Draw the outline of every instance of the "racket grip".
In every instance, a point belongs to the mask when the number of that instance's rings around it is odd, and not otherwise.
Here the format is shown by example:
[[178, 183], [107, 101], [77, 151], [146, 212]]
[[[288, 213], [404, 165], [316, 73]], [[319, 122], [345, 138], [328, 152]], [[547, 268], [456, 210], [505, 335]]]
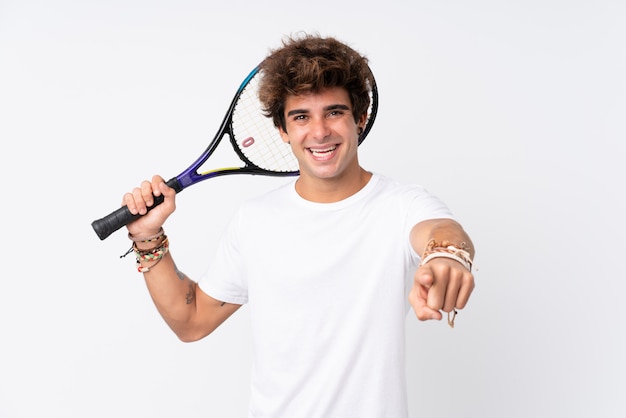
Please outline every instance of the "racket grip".
[[[94, 230], [100, 239], [103, 240], [119, 229], [144, 215], [135, 214], [135, 215], [130, 212], [127, 206], [123, 206], [100, 219], [94, 220], [91, 225]], [[166, 184], [174, 189], [178, 194], [182, 189], [176, 178], [171, 178]], [[147, 208], [148, 212], [160, 204], [164, 201], [163, 194], [157, 197], [154, 197], [154, 201], [153, 205]]]
[[[127, 206], [123, 206], [100, 219], [93, 221], [91, 225], [100, 239], [103, 240], [119, 229], [142, 216], [138, 214], [134, 215], [129, 211]], [[161, 196], [155, 199], [154, 205], [148, 208], [148, 211], [163, 202], [163, 197]]]

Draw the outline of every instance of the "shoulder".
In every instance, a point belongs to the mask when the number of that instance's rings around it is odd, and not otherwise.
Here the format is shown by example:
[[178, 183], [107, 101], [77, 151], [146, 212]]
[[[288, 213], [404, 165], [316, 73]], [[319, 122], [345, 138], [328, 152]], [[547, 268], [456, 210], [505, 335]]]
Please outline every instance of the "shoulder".
[[408, 199], [413, 199], [420, 196], [428, 196], [430, 194], [425, 187], [419, 184], [398, 180], [387, 176], [376, 173], [374, 173], [372, 179], [376, 181], [376, 186], [375, 188], [378, 194], [384, 195], [388, 197], [395, 196], [401, 199], [405, 198]]
[[414, 222], [432, 218], [449, 218], [454, 216], [445, 203], [435, 195], [433, 194], [423, 185], [394, 179], [386, 176], [377, 174], [377, 197], [395, 206]]

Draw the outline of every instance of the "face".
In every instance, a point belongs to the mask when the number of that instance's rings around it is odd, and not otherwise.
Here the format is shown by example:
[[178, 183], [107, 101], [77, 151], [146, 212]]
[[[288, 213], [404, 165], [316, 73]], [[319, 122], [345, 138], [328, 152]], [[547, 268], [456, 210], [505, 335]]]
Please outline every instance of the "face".
[[318, 180], [337, 180], [345, 177], [356, 176], [360, 171], [357, 155], [359, 128], [365, 125], [365, 115], [358, 121], [354, 120], [351, 104], [348, 93], [344, 88], [337, 87], [325, 90], [320, 93], [295, 96], [288, 96], [285, 105], [286, 132], [279, 128], [283, 141], [290, 143], [294, 154], [300, 164], [300, 178], [305, 181]]

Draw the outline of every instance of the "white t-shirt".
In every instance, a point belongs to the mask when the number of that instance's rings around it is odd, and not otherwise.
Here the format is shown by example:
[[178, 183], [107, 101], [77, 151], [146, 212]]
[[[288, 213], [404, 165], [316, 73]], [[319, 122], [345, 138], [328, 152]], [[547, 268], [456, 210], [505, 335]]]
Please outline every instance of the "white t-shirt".
[[399, 418], [407, 416], [405, 365], [405, 321], [409, 306], [407, 298], [420, 259], [409, 243], [409, 232], [416, 223], [428, 219], [453, 217], [446, 206], [420, 186], [408, 185], [374, 174], [366, 186], [356, 194], [340, 202], [323, 204], [304, 200], [296, 193], [294, 182], [245, 203], [235, 215], [208, 271], [198, 282], [202, 290], [216, 299], [232, 303], [249, 305], [254, 353], [251, 389], [250, 417]]

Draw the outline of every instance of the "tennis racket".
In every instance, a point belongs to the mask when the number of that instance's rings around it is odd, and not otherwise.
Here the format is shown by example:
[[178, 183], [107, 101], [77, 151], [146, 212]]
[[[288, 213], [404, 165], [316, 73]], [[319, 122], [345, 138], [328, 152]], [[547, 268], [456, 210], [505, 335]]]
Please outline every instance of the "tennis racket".
[[[167, 185], [178, 193], [190, 186], [214, 177], [233, 174], [244, 174], [278, 176], [294, 176], [299, 174], [297, 161], [292, 152], [289, 144], [284, 143], [272, 121], [262, 114], [262, 107], [257, 94], [261, 71], [257, 66], [243, 81], [236, 93], [217, 133], [203, 153], [186, 169], [177, 176], [167, 181]], [[92, 226], [99, 238], [103, 240], [116, 231], [142, 215], [133, 215], [125, 205], [107, 215], [92, 222]], [[220, 144], [225, 135], [228, 135], [233, 149], [243, 164], [242, 166], [218, 168], [203, 172], [199, 171]], [[359, 144], [365, 139], [375, 121], [378, 105], [378, 93], [375, 83], [372, 87], [370, 106], [367, 123], [359, 138]], [[163, 195], [157, 197], [149, 210], [163, 202]]]

